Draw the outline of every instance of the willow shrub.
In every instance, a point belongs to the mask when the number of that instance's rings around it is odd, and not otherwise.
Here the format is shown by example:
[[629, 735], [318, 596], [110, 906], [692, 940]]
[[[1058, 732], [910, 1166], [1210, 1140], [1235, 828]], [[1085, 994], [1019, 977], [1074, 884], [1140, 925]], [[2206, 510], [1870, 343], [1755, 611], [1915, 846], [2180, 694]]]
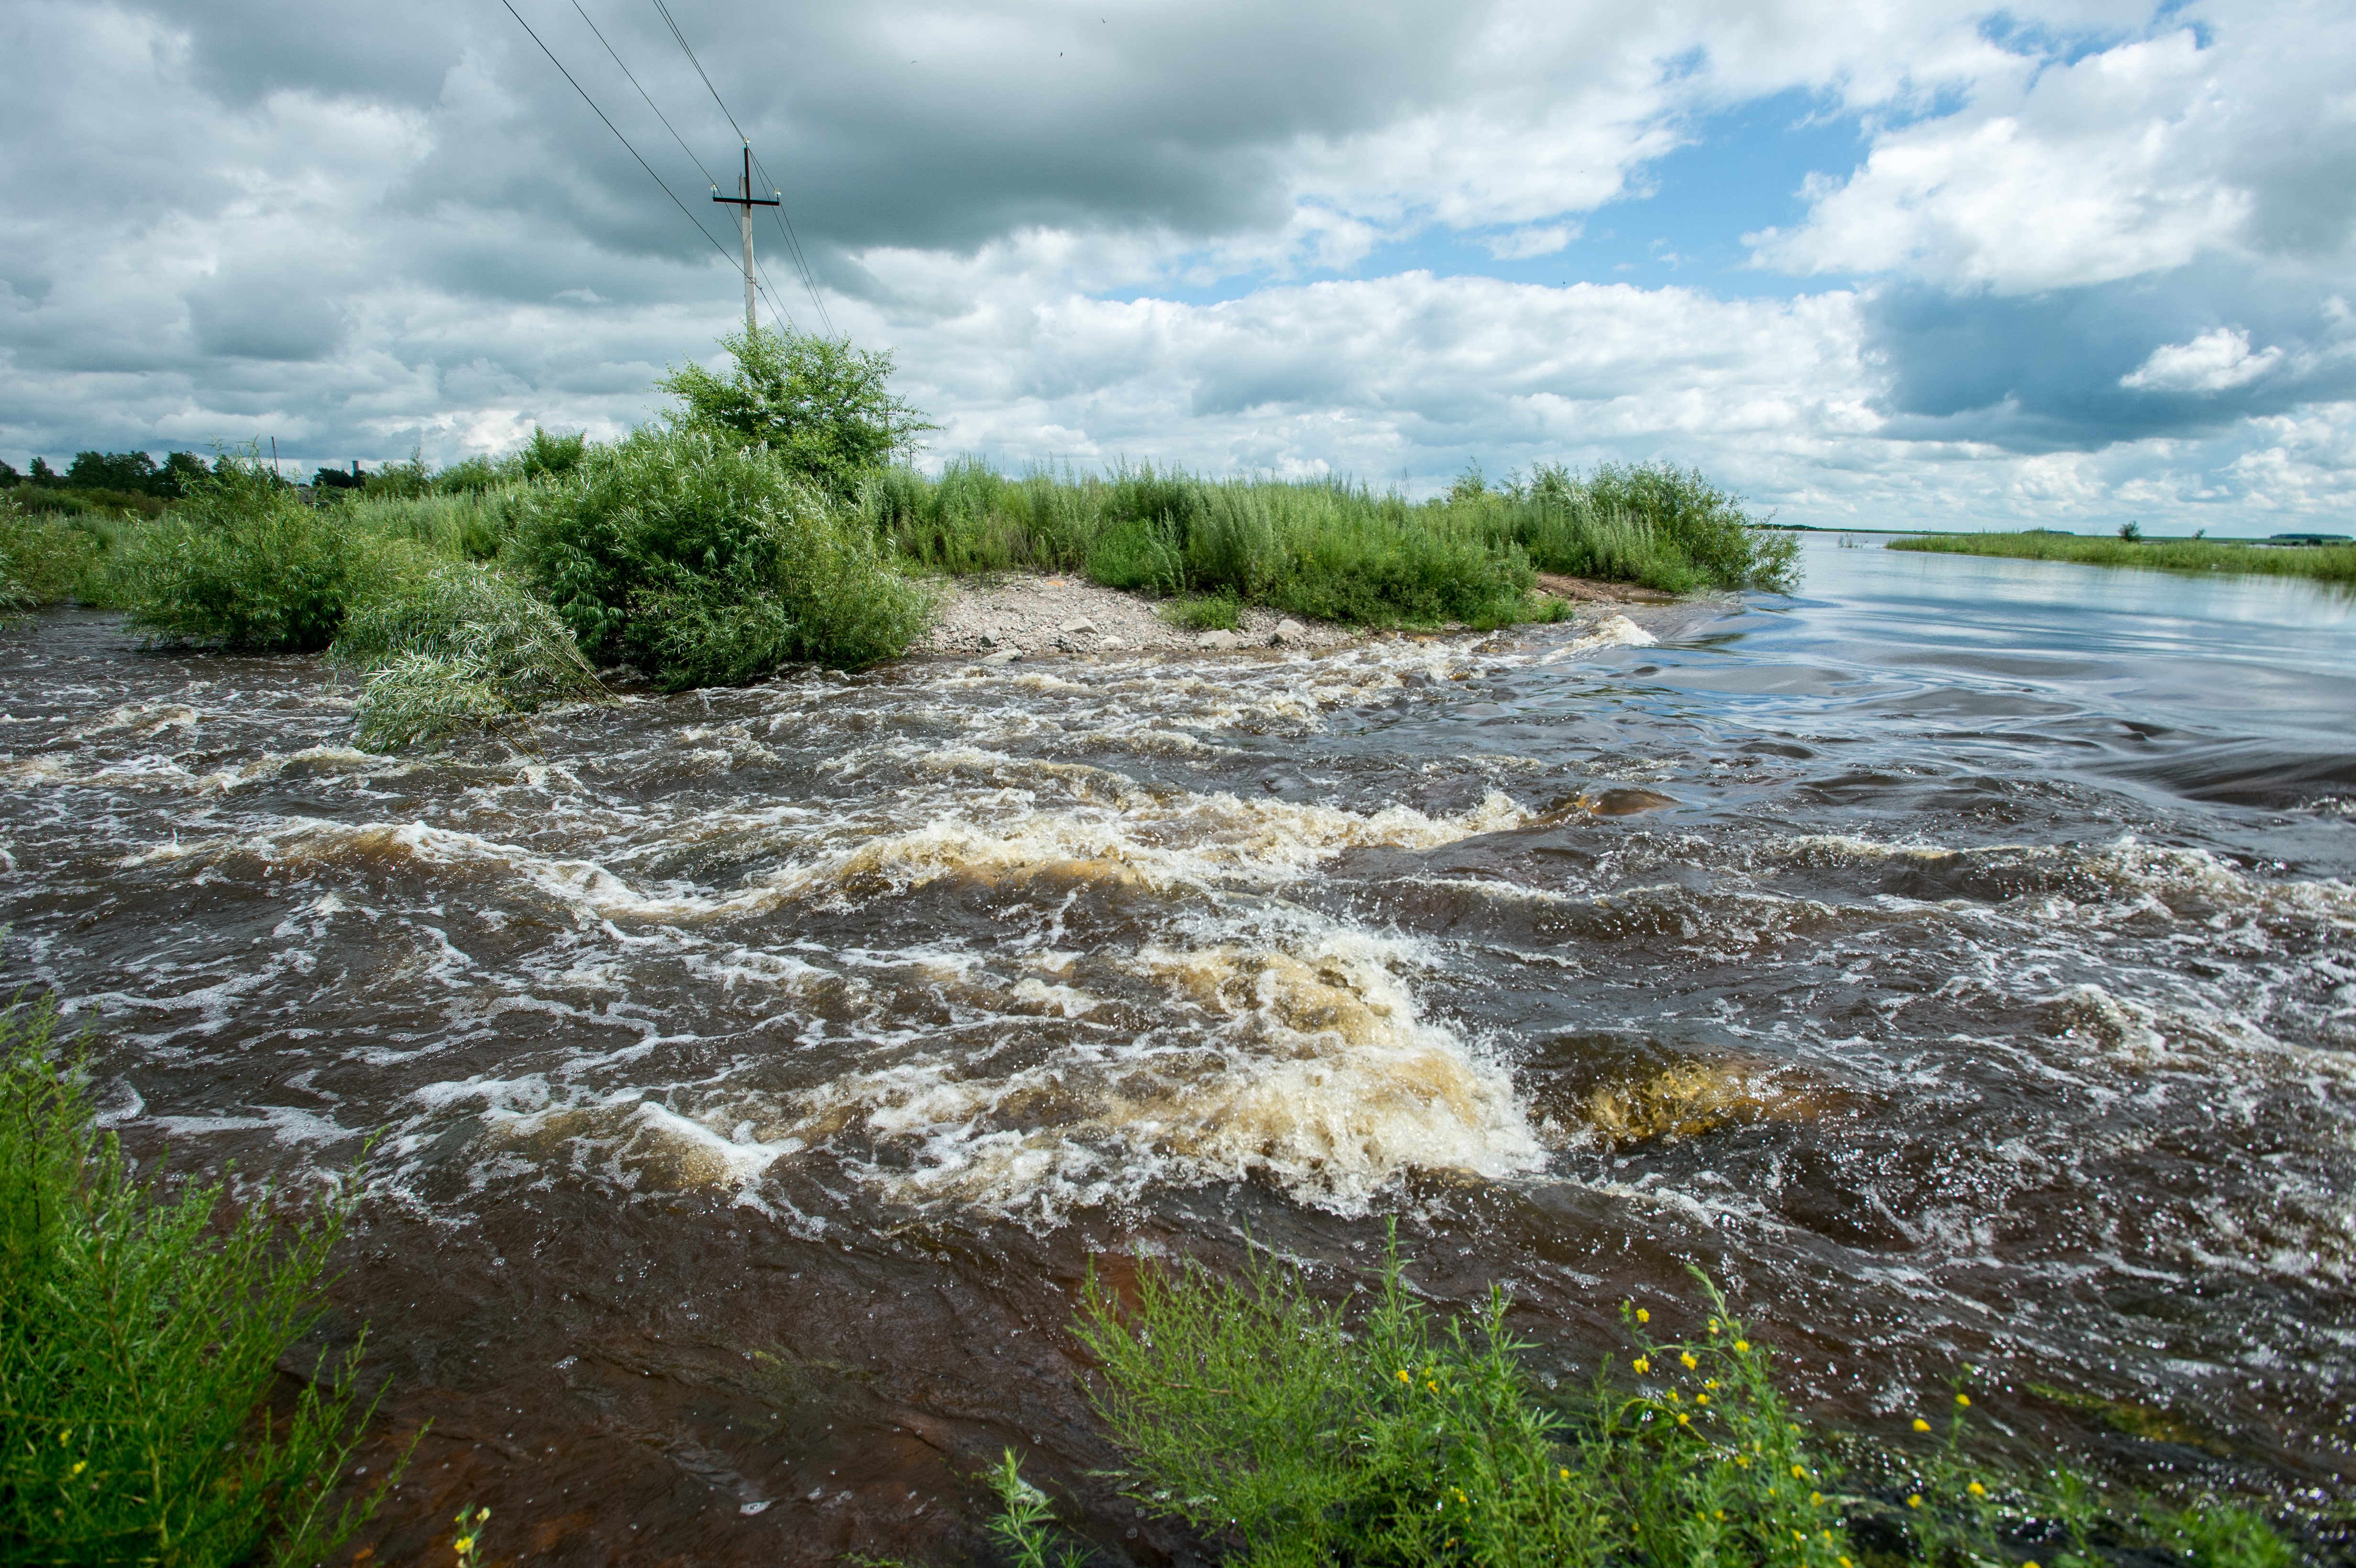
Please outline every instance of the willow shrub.
[[434, 742], [455, 733], [500, 727], [549, 703], [597, 699], [604, 690], [564, 623], [551, 607], [496, 571], [480, 565], [455, 564], [441, 568], [404, 591], [361, 607], [348, 616], [328, 655], [329, 662], [365, 674], [355, 716], [356, 740], [364, 749], [389, 752]]
[[100, 564], [109, 535], [84, 522], [27, 511], [12, 496], [0, 495], [0, 615], [13, 614], [80, 597]]
[[110, 586], [131, 623], [168, 641], [209, 645], [242, 652], [294, 653], [316, 652], [332, 643], [350, 610], [431, 571], [436, 556], [426, 545], [362, 528], [343, 508], [308, 507], [251, 455], [229, 454], [162, 520], [127, 527], [109, 565]]
[[[1958, 1419], [1923, 1452], [1886, 1455], [1881, 1486], [1866, 1493], [1842, 1474], [1784, 1403], [1772, 1379], [1772, 1359], [1705, 1279], [1707, 1331], [1688, 1340], [1656, 1341], [1644, 1311], [1622, 1306], [1628, 1344], [1581, 1397], [1555, 1398], [1526, 1371], [1497, 1293], [1469, 1322], [1441, 1321], [1404, 1286], [1395, 1249], [1369, 1309], [1354, 1317], [1310, 1295], [1296, 1271], [1270, 1261], [1228, 1281], [1192, 1265], [1139, 1268], [1134, 1302], [1121, 1303], [1090, 1274], [1075, 1330], [1097, 1363], [1090, 1399], [1126, 1461], [1127, 1495], [1146, 1511], [1186, 1521], [1238, 1564], [1611, 1564], [1617, 1568], [1848, 1568], [1860, 1560], [1936, 1563], [2022, 1561], [2025, 1540], [2058, 1568], [2103, 1561], [2100, 1545], [2163, 1546], [2190, 1568], [2287, 1568], [2296, 1554], [2255, 1515], [2220, 1506], [2175, 1510], [2102, 1506], [2075, 1477], [2029, 1487], [1973, 1466]], [[1024, 1563], [1056, 1560], [1049, 1500], [1021, 1479], [1012, 1454], [991, 1480], [1002, 1506], [993, 1533]], [[1876, 1545], [1869, 1557], [1851, 1539], [1869, 1520]]]
[[292, 1227], [273, 1223], [266, 1196], [219, 1222], [220, 1183], [190, 1184], [171, 1200], [133, 1173], [112, 1135], [99, 1138], [74, 1072], [50, 1048], [54, 1012], [48, 1005], [0, 1013], [0, 1563], [216, 1566], [320, 1562], [373, 1513], [407, 1461], [338, 1509], [330, 1497], [374, 1407], [354, 1394], [359, 1346], [337, 1361], [323, 1355], [287, 1411], [273, 1408], [280, 1362], [322, 1317], [321, 1285], [348, 1211], [340, 1200]]
[[926, 594], [901, 575], [872, 532], [793, 475], [777, 456], [703, 427], [643, 428], [616, 444], [594, 447], [575, 468], [525, 491], [510, 553], [593, 659], [633, 665], [668, 689], [740, 683], [761, 677], [789, 660], [855, 668], [899, 655], [923, 631], [931, 611]]

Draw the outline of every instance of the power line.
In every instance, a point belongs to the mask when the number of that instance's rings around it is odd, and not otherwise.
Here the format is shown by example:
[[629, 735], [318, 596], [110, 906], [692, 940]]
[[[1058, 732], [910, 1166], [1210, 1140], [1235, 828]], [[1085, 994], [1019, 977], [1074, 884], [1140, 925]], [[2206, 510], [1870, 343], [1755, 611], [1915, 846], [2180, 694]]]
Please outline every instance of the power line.
[[[794, 259], [806, 289], [830, 336], [835, 335], [835, 328], [815, 287], [814, 275], [805, 258], [799, 240], [780, 199], [780, 205], [773, 210], [772, 215], [787, 242], [788, 252]], [[755, 155], [754, 161], [755, 169], [774, 190], [778, 188], [776, 181], [767, 174]]]
[[717, 182], [657, 105], [620, 56], [580, 4], [580, 0], [573, 0], [574, 7], [648, 106], [709, 183], [716, 187]]
[[[654, 6], [715, 102], [747, 150], [750, 141], [734, 117], [664, 0], [651, 0]], [[815, 286], [814, 275], [781, 204], [773, 212], [809, 295], [830, 336], [837, 330]], [[755, 164], [765, 182], [776, 191], [777, 185], [755, 157]]]
[[[716, 180], [663, 112], [616, 48], [582, 5], [580, 0], [573, 0], [573, 6], [642, 99], [715, 192], [718, 187]], [[764, 270], [761, 273], [763, 296], [768, 300], [773, 315], [790, 325], [792, 318], [776, 296], [776, 290]]]
[[510, 0], [500, 1], [590, 107], [689, 220], [723, 259], [728, 259], [728, 252], [702, 226], [619, 130], [515, 8]]
[[696, 69], [714, 101], [737, 133], [740, 141], [749, 145], [749, 141], [726, 107], [690, 44], [663, 0], [652, 0], [653, 5], [665, 22], [671, 34]]

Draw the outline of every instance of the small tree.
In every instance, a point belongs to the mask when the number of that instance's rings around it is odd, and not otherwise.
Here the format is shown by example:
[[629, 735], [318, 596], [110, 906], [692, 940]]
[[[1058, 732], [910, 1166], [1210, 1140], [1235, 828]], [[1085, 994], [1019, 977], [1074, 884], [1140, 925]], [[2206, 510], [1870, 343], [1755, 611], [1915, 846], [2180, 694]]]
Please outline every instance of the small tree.
[[728, 433], [767, 448], [792, 473], [841, 497], [851, 495], [862, 476], [884, 466], [894, 456], [912, 457], [917, 434], [937, 428], [887, 388], [894, 359], [888, 351], [857, 351], [847, 339], [757, 328], [724, 336], [720, 344], [736, 358], [734, 372], [723, 378], [692, 363], [671, 371], [656, 384], [685, 405], [677, 421]]

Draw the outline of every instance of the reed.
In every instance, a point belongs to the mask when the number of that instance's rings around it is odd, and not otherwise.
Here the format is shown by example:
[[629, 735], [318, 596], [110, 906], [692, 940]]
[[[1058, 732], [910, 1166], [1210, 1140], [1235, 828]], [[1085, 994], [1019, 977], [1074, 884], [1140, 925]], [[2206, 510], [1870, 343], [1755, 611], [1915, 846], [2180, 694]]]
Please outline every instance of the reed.
[[222, 1215], [222, 1183], [190, 1183], [173, 1200], [134, 1173], [112, 1136], [97, 1136], [76, 1064], [53, 1049], [54, 1008], [46, 1002], [0, 1012], [0, 1561], [27, 1563], [217, 1565], [320, 1562], [371, 1516], [406, 1465], [406, 1454], [374, 1485], [334, 1507], [337, 1483], [375, 1405], [357, 1396], [359, 1342], [339, 1359], [322, 1352], [289, 1408], [279, 1397], [279, 1364], [320, 1321], [328, 1258], [341, 1235], [350, 1199], [336, 1195], [305, 1218], [280, 1224], [269, 1192]]
[[1892, 541], [1884, 548], [1895, 550], [1964, 554], [2144, 569], [2188, 574], [2243, 574], [2302, 577], [2343, 586], [2356, 586], [2356, 544], [2282, 546], [2202, 539], [2134, 539], [2038, 532], [1931, 535]]

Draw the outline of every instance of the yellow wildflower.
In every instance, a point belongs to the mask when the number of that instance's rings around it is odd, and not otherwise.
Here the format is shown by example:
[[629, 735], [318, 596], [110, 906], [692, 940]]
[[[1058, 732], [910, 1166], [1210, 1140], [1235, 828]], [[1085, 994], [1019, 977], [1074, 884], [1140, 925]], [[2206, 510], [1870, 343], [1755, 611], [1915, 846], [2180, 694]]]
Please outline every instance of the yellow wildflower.
[[1648, 1359], [1642, 1356], [1633, 1359], [1632, 1365], [1634, 1371], [1640, 1375], [1649, 1372], [1650, 1365]]
[[1708, 1403], [1708, 1396], [1705, 1393], [1697, 1393], [1696, 1398], [1697, 1404], [1706, 1406]]
[[1404, 1384], [1412, 1384], [1412, 1376], [1407, 1369], [1399, 1369], [1397, 1374], [1399, 1381]]
[[1969, 1483], [1966, 1489], [1969, 1494], [1976, 1498], [1984, 1498], [1987, 1494], [1986, 1489], [1981, 1482], [1975, 1480]]
[[1427, 1388], [1431, 1392], [1438, 1392], [1438, 1385], [1436, 1381], [1427, 1380]]
[[1649, 1311], [1639, 1307], [1635, 1314], [1637, 1321], [1641, 1324], [1645, 1324], [1649, 1322]]
[[1913, 1430], [1918, 1433], [1927, 1433], [1932, 1430], [1931, 1425], [1925, 1419], [1918, 1417], [1913, 1421], [1912, 1425]]
[[1960, 1407], [1968, 1408], [1972, 1403], [1968, 1395], [1958, 1392], [1954, 1396], [1956, 1404]]
[[1739, 1353], [1748, 1353], [1751, 1348], [1748, 1343], [1747, 1339], [1738, 1339], [1735, 1343], [1734, 1349]]
[[1558, 1472], [1560, 1478], [1567, 1481], [1570, 1477], [1570, 1473], [1567, 1467], [1561, 1467]]
[[1819, 1490], [1811, 1493], [1810, 1501], [1812, 1506], [1821, 1507], [1825, 1500], [1824, 1495]]
[[1690, 1421], [1689, 1415], [1684, 1413], [1679, 1413], [1676, 1417], [1676, 1423], [1681, 1426], [1688, 1425]]
[[1803, 1466], [1795, 1463], [1792, 1467], [1791, 1475], [1796, 1479], [1805, 1479], [1807, 1473]]
[[1922, 1505], [1922, 1500], [1919, 1493], [1910, 1495], [1907, 1499], [1907, 1507], [1913, 1509], [1920, 1509]]
[[70, 1477], [78, 1477], [87, 1467], [87, 1461], [77, 1461], [71, 1467], [69, 1474]]
[[1697, 1360], [1691, 1352], [1687, 1351], [1680, 1354], [1680, 1360], [1687, 1369], [1691, 1370], [1697, 1368]]
[[1719, 1386], [1719, 1380], [1711, 1379], [1705, 1381], [1704, 1388], [1710, 1390], [1717, 1390]]

